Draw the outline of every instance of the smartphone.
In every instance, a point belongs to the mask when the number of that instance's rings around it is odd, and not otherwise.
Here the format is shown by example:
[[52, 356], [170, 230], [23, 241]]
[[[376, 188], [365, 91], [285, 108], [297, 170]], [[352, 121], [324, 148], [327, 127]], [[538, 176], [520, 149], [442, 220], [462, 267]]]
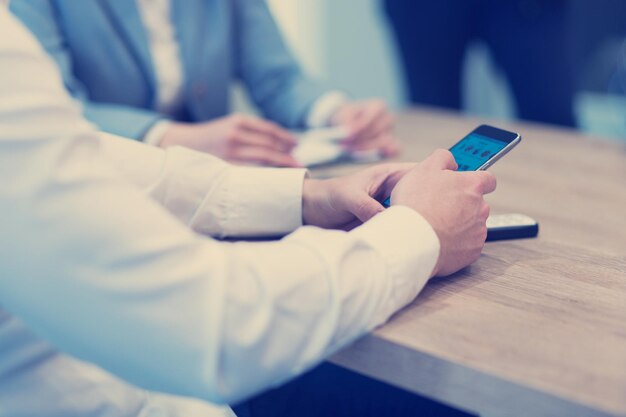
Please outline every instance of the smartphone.
[[458, 171], [466, 171], [485, 170], [505, 155], [521, 141], [521, 135], [487, 125], [481, 125], [475, 129], [449, 149], [458, 164]]
[[[511, 132], [488, 125], [481, 125], [475, 129], [449, 149], [456, 161], [458, 166], [458, 171], [466, 171], [485, 170], [505, 155], [521, 141], [521, 137], [518, 133]], [[383, 202], [383, 206], [390, 207], [390, 197]]]
[[508, 214], [491, 214], [488, 218], [486, 223], [488, 231], [486, 241], [493, 241], [509, 239], [531, 238], [537, 236], [539, 231], [539, 225], [537, 221], [527, 215], [516, 213], [510, 213]]

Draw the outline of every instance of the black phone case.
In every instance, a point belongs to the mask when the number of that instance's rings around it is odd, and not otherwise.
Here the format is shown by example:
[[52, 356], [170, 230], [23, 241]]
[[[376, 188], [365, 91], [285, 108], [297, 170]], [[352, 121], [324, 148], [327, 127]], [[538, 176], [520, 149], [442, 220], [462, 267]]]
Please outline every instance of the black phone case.
[[488, 229], [486, 241], [493, 241], [513, 239], [530, 238], [538, 236], [539, 227], [537, 223], [533, 225], [514, 226], [502, 227], [496, 227]]

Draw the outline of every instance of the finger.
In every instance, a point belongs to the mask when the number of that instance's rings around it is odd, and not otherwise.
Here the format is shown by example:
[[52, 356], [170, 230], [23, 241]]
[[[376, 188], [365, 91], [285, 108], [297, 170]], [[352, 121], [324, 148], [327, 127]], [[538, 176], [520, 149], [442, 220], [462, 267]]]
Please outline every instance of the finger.
[[361, 109], [359, 104], [355, 103], [347, 103], [342, 106], [339, 111], [337, 119], [335, 124], [343, 125], [348, 126], [355, 122], [356, 119], [360, 113]]
[[384, 211], [384, 208], [381, 203], [377, 201], [367, 194], [363, 194], [359, 193], [355, 200], [350, 204], [351, 208], [350, 210], [354, 216], [355, 216], [362, 222], [366, 222], [377, 214]]
[[299, 167], [303, 166], [290, 155], [285, 153], [262, 147], [257, 147], [245, 146], [237, 149], [233, 154], [233, 159], [243, 162], [251, 162], [259, 164], [280, 167]]
[[399, 148], [397, 141], [392, 135], [385, 134], [376, 137], [372, 139], [362, 142], [357, 143], [350, 147], [346, 148], [347, 152], [353, 152], [366, 151], [377, 150], [381, 151], [385, 156], [389, 155], [384, 151], [388, 150], [391, 155], [393, 152], [397, 152]]
[[390, 135], [394, 124], [394, 118], [390, 113], [385, 112], [373, 120], [369, 121], [367, 125], [356, 135], [352, 131], [350, 136], [342, 143], [348, 147], [355, 146], [374, 140], [379, 137], [385, 135]]
[[242, 122], [242, 127], [245, 129], [273, 137], [285, 150], [290, 150], [297, 144], [296, 138], [289, 132], [278, 125], [272, 122], [252, 117], [245, 117]]
[[482, 251], [488, 235], [488, 229], [485, 223], [481, 228], [480, 241], [481, 239], [482, 244], [479, 251], [478, 252], [476, 257], [476, 261], [480, 256], [480, 254]]
[[381, 101], [376, 100], [365, 103], [358, 114], [355, 118], [350, 126], [350, 135], [351, 141], [355, 141], [361, 136], [367, 136], [366, 133], [371, 130], [380, 121], [388, 115], [387, 106]]
[[384, 164], [379, 166], [386, 168], [386, 180], [384, 181], [384, 185], [386, 189], [391, 190], [395, 187], [400, 180], [405, 175], [411, 170], [416, 167], [416, 163], [394, 163], [392, 164]]
[[488, 194], [495, 191], [497, 184], [496, 177], [492, 173], [485, 171], [476, 171], [471, 173], [478, 179], [479, 183], [479, 191], [483, 194]]
[[479, 213], [481, 219], [486, 222], [487, 218], [488, 219], [490, 212], [490, 206], [484, 201], [483, 200]]
[[359, 226], [363, 224], [363, 222], [356, 218], [349, 222], [349, 223], [342, 226], [341, 227], [340, 229], [346, 231], [350, 231]]
[[276, 141], [273, 136], [268, 135], [263, 133], [259, 133], [252, 131], [245, 130], [241, 130], [234, 135], [234, 145], [242, 147], [257, 147], [270, 149], [284, 153], [285, 152], [281, 144]]
[[380, 150], [385, 157], [392, 157], [398, 155], [400, 152], [400, 143], [393, 135], [388, 135], [388, 139], [384, 141], [383, 145], [381, 146]]
[[441, 149], [436, 149], [430, 156], [425, 159], [422, 163], [428, 166], [432, 166], [442, 170], [457, 170], [458, 166], [451, 152], [447, 150]]

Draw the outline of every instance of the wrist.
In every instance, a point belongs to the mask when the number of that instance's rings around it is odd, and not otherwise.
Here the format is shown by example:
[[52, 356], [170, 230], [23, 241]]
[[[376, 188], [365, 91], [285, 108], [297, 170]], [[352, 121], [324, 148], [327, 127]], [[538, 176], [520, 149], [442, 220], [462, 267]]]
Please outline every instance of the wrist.
[[182, 138], [188, 134], [189, 130], [192, 125], [187, 123], [174, 122], [170, 122], [166, 130], [164, 130], [161, 140], [158, 146], [162, 148], [166, 148], [171, 146], [180, 145], [182, 142]]
[[343, 112], [346, 107], [348, 103], [346, 102], [347, 103], [342, 103], [340, 106], [339, 104], [328, 118], [328, 125], [332, 126], [341, 125], [343, 121]]
[[321, 201], [324, 187], [324, 180], [318, 180], [309, 178], [305, 178], [303, 183], [302, 194], [302, 225], [313, 225], [315, 222], [315, 215], [318, 210], [318, 202]]
[[319, 128], [335, 124], [333, 121], [335, 115], [341, 107], [349, 101], [348, 96], [344, 93], [340, 91], [332, 91], [323, 95], [316, 100], [311, 107], [307, 116], [306, 123], [307, 127], [312, 128]]

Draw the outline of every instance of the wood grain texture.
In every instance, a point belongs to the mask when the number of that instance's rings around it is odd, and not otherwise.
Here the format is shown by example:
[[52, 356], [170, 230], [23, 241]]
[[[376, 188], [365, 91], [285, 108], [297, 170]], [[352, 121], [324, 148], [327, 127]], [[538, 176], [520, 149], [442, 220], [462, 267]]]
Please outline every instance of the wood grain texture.
[[[530, 215], [540, 222], [539, 238], [488, 243], [480, 260], [469, 268], [450, 277], [431, 281], [414, 303], [368, 337], [367, 348], [359, 347], [352, 364], [350, 348], [337, 356], [336, 362], [403, 387], [412, 390], [406, 375], [397, 375], [408, 366], [399, 366], [395, 376], [371, 367], [384, 347], [386, 366], [391, 366], [394, 359], [388, 344], [403, 349], [402, 360], [406, 361], [407, 351], [438, 358], [453, 374], [454, 366], [477, 371], [504, 383], [509, 383], [569, 404], [580, 405], [581, 410], [595, 410], [601, 414], [626, 416], [626, 148], [614, 143], [583, 136], [573, 131], [556, 129], [538, 125], [496, 123], [501, 127], [520, 132], [523, 142], [492, 169], [498, 178], [498, 190], [488, 198], [494, 213], [518, 212]], [[444, 112], [422, 109], [399, 115], [398, 134], [405, 148], [400, 160], [421, 160], [437, 147], [448, 148], [482, 121]], [[413, 390], [472, 411], [503, 415], [553, 415], [549, 408], [517, 410], [496, 409], [489, 403], [484, 408], [471, 401], [459, 400], [464, 389], [474, 393], [481, 388], [448, 382], [454, 389], [425, 392], [423, 388]], [[354, 170], [355, 166], [339, 166], [316, 170], [314, 175], [327, 176]], [[381, 351], [377, 349], [376, 339], [381, 341]]]

